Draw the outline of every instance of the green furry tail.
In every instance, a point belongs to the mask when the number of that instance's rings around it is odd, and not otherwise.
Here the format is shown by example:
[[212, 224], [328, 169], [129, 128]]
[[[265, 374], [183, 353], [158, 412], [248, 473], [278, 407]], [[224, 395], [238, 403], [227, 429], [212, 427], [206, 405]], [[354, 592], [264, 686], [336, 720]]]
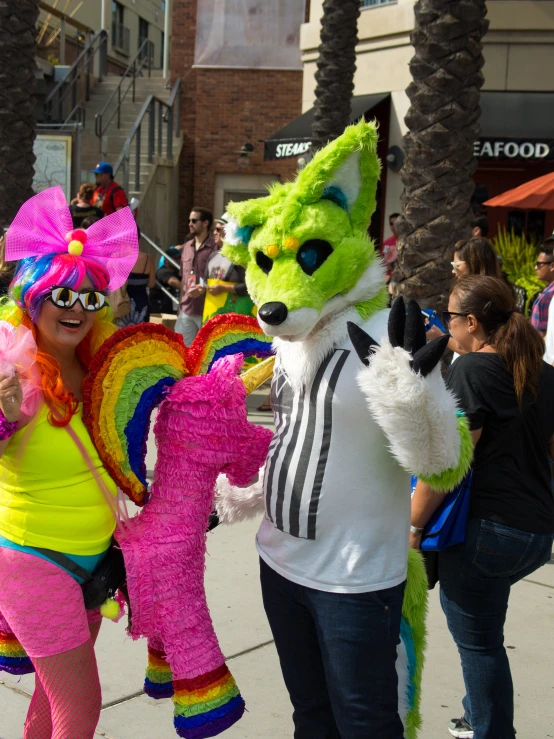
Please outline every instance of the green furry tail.
[[405, 727], [405, 739], [416, 739], [421, 723], [420, 705], [421, 701], [421, 687], [426, 641], [426, 628], [425, 624], [427, 609], [428, 591], [427, 586], [428, 582], [423, 559], [420, 552], [409, 548], [407, 582], [403, 601], [402, 614], [412, 630], [416, 659], [416, 667], [413, 682], [415, 686], [415, 699], [413, 707], [408, 713], [404, 721]]
[[447, 492], [453, 489], [462, 480], [469, 470], [472, 462], [473, 454], [473, 443], [467, 419], [463, 414], [458, 413], [457, 425], [461, 443], [460, 446], [460, 455], [458, 463], [456, 467], [445, 470], [440, 473], [428, 477], [420, 476], [420, 479], [426, 483], [437, 492]]

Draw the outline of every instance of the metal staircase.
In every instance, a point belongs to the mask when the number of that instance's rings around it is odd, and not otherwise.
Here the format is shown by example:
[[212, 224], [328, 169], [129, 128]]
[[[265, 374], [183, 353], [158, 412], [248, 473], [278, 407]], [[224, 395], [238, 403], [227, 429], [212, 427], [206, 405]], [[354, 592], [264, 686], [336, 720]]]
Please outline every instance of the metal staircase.
[[45, 101], [43, 120], [50, 125], [80, 125], [80, 169], [84, 178], [91, 179], [93, 175], [87, 175], [100, 160], [110, 162], [114, 168], [114, 175], [130, 197], [142, 198], [157, 158], [172, 161], [178, 150], [180, 107], [180, 79], [169, 89], [159, 70], [151, 70], [152, 44], [146, 39], [122, 75], [107, 75], [106, 38], [105, 31], [94, 35], [69, 71], [67, 77], [55, 87]]
[[[146, 103], [155, 99], [161, 109], [169, 107], [171, 92], [166, 86], [165, 80], [160, 76], [133, 78], [134, 96], [131, 91], [121, 103], [117, 102], [119, 91], [124, 85], [120, 77], [108, 76], [92, 90], [89, 102], [84, 105], [86, 116], [82, 139], [83, 143], [81, 159], [82, 170], [92, 170], [99, 160], [108, 161], [114, 166], [114, 175], [130, 196], [139, 197], [144, 190], [154, 162], [148, 151], [148, 137], [154, 135], [156, 139], [161, 135], [163, 155], [167, 147], [167, 122], [158, 115], [151, 133], [149, 127], [150, 117], [146, 125], [142, 125], [141, 113]], [[109, 125], [103, 129], [99, 127], [99, 121], [106, 120], [106, 104], [108, 116], [113, 115]], [[139, 149], [139, 157], [137, 166], [137, 145]]]

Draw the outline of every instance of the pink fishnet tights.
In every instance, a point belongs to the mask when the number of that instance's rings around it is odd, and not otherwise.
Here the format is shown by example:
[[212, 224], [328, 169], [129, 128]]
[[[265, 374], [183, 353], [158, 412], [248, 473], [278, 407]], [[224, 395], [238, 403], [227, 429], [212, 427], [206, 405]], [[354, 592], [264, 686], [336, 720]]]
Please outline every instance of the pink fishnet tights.
[[101, 692], [94, 646], [102, 621], [90, 624], [91, 639], [79, 647], [54, 656], [32, 659], [36, 670], [35, 689], [29, 708], [24, 729], [23, 739], [93, 739], [101, 708]]

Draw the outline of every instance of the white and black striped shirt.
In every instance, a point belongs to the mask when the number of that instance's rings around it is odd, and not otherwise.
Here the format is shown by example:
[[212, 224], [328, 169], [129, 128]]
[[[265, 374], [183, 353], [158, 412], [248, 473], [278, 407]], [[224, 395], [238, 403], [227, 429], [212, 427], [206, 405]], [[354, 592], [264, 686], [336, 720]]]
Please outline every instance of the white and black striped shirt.
[[[409, 476], [391, 456], [385, 436], [371, 417], [355, 378], [362, 364], [347, 339], [322, 362], [311, 383], [301, 392], [294, 392], [278, 355], [272, 384], [271, 401], [275, 416], [276, 431], [270, 447], [265, 469], [264, 490], [266, 515], [257, 537], [258, 551], [267, 564], [292, 581], [329, 592], [361, 592], [391, 587], [405, 579], [410, 508]], [[363, 327], [378, 341], [385, 332], [388, 311], [382, 311], [371, 318]]]

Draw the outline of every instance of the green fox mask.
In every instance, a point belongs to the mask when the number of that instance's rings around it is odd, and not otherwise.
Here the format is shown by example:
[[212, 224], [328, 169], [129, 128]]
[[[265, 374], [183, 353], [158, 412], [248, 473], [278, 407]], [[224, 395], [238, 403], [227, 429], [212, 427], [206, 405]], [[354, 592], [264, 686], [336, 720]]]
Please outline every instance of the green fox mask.
[[246, 267], [246, 281], [249, 293], [258, 308], [258, 320], [265, 333], [291, 341], [300, 341], [314, 331], [322, 320], [354, 305], [363, 320], [387, 303], [383, 269], [367, 232], [371, 216], [375, 208], [376, 188], [381, 166], [376, 155], [377, 125], [363, 121], [347, 128], [342, 135], [319, 152], [292, 183], [278, 183], [270, 187], [268, 196], [243, 202], [229, 203], [228, 210], [231, 220], [227, 227], [223, 252], [231, 260]]

